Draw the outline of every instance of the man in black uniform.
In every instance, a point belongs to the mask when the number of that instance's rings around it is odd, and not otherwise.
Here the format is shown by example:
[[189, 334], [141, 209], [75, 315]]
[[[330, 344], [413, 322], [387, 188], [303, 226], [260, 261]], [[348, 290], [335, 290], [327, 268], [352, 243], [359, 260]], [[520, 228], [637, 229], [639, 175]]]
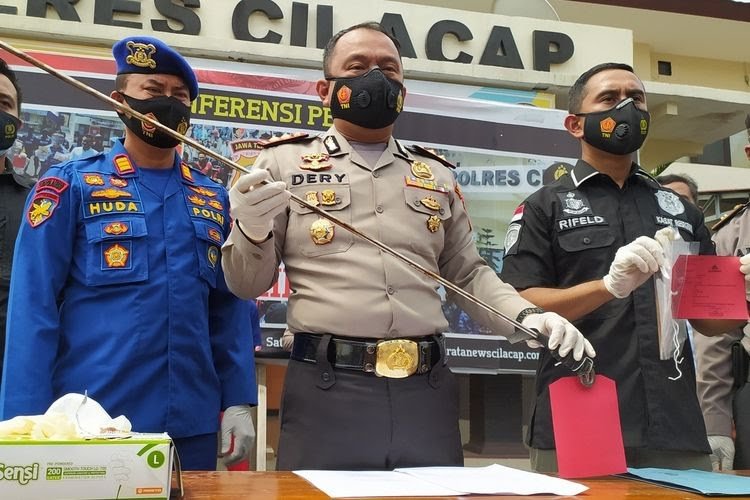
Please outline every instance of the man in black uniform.
[[[626, 458], [628, 466], [711, 469], [705, 428], [695, 392], [695, 375], [692, 361], [681, 363], [682, 376], [678, 378], [674, 360], [660, 361], [655, 293], [651, 278], [664, 262], [663, 245], [653, 237], [659, 229], [672, 226], [687, 241], [699, 241], [701, 254], [715, 253], [700, 210], [671, 191], [663, 188], [634, 162], [630, 155], [644, 143], [649, 124], [644, 87], [629, 65], [608, 63], [596, 66], [582, 75], [570, 90], [569, 113], [565, 120], [566, 129], [581, 142], [582, 156], [570, 173], [532, 194], [518, 210], [508, 231], [502, 279], [522, 291], [520, 295], [548, 311], [555, 311], [574, 323], [597, 350], [597, 372], [616, 381]], [[528, 433], [533, 468], [540, 471], [555, 471], [557, 466], [548, 388], [550, 383], [570, 373], [543, 351], [537, 372], [536, 403]], [[691, 322], [702, 334], [717, 335], [738, 324], [733, 321], [702, 320]], [[689, 343], [683, 347], [686, 361], [691, 359]]]
[[[15, 241], [21, 221], [26, 197], [33, 182], [30, 177], [18, 174], [14, 171], [8, 154], [17, 138], [17, 131], [21, 124], [19, 118], [22, 95], [14, 72], [7, 66], [6, 62], [0, 59], [0, 352], [4, 353], [6, 316], [12, 263]], [[0, 374], [2, 374], [3, 360], [0, 353]]]

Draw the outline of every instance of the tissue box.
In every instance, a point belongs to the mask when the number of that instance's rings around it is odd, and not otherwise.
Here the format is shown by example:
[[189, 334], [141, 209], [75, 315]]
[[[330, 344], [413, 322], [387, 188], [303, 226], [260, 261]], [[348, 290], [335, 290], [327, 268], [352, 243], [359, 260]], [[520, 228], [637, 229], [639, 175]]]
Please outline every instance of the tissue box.
[[101, 439], [62, 441], [0, 440], [0, 498], [29, 500], [36, 499], [84, 500], [93, 499], [169, 499], [174, 448], [168, 434], [134, 434], [128, 439]]

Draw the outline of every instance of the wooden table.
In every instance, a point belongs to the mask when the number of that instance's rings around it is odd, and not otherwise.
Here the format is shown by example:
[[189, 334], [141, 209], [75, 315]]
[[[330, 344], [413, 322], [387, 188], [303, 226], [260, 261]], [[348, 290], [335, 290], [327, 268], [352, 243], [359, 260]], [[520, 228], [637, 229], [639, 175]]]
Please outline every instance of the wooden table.
[[[304, 480], [290, 472], [185, 472], [183, 475], [185, 500], [207, 499], [224, 500], [250, 499], [257, 500], [325, 500], [329, 498]], [[565, 498], [597, 498], [638, 500], [642, 499], [655, 500], [678, 499], [707, 499], [704, 496], [682, 492], [678, 490], [659, 487], [638, 481], [607, 477], [607, 478], [583, 480], [576, 481], [587, 485], [591, 488], [579, 496]], [[502, 499], [517, 499], [534, 500], [563, 498], [555, 496], [482, 496], [467, 497], [420, 497], [416, 500], [453, 500], [470, 498], [479, 500]], [[732, 497], [737, 499], [750, 497]], [[173, 498], [177, 498], [173, 490]]]

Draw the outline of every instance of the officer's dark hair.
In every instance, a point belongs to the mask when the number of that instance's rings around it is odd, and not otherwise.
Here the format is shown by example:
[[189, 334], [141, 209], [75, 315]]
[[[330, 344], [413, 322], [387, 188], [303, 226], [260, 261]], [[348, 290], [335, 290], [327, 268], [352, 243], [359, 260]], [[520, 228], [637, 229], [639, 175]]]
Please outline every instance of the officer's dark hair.
[[382, 33], [388, 37], [393, 43], [396, 48], [399, 55], [399, 59], [401, 59], [401, 49], [400, 44], [393, 34], [389, 32], [378, 22], [365, 22], [349, 27], [338, 32], [329, 40], [324, 48], [323, 55], [323, 70], [325, 78], [330, 78], [331, 76], [329, 69], [330, 59], [334, 51], [336, 45], [341, 37], [350, 32], [359, 29], [368, 29]]
[[17, 79], [15, 72], [9, 68], [8, 64], [4, 60], [0, 58], [0, 74], [4, 75], [10, 81], [16, 92], [16, 98], [17, 108], [16, 110], [19, 114], [20, 112], [22, 101], [22, 92]]
[[633, 68], [629, 64], [608, 62], [599, 64], [589, 69], [580, 76], [569, 90], [568, 111], [572, 114], [580, 113], [583, 100], [586, 94], [586, 85], [593, 76], [601, 72], [609, 70], [624, 70], [635, 74]]
[[678, 182], [682, 183], [688, 186], [688, 187], [693, 203], [697, 203], [698, 199], [698, 187], [696, 181], [690, 176], [683, 174], [665, 174], [657, 177], [656, 179], [661, 185], [670, 184]]

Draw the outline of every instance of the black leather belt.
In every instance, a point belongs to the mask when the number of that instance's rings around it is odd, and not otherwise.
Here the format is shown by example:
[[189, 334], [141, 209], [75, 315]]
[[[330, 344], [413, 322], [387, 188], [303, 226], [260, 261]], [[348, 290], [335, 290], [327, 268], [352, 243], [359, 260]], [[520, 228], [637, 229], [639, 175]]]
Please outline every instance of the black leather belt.
[[[353, 370], [394, 378], [402, 378], [410, 375], [427, 373], [441, 360], [440, 347], [436, 337], [423, 337], [411, 339], [388, 339], [378, 340], [370, 339], [354, 340], [337, 337], [332, 337], [328, 347], [327, 357], [334, 368]], [[316, 353], [322, 336], [308, 333], [296, 333], [290, 359], [312, 363], [316, 363]]]

